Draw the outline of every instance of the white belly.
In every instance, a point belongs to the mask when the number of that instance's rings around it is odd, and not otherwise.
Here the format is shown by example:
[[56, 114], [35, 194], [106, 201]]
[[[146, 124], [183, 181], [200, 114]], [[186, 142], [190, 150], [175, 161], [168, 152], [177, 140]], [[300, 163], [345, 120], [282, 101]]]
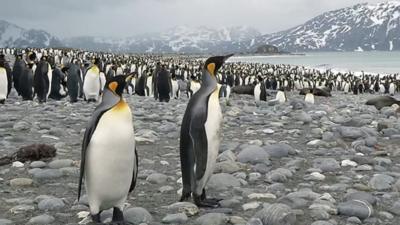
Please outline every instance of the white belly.
[[259, 84], [257, 84], [254, 89], [254, 95], [255, 101], [260, 101], [261, 87], [261, 85]]
[[106, 83], [106, 78], [104, 73], [102, 72], [100, 72], [100, 78], [99, 76], [100, 80], [100, 89], [102, 92]]
[[305, 102], [312, 104], [314, 104], [314, 95], [311, 93], [307, 93], [305, 97]]
[[286, 102], [286, 97], [284, 92], [282, 91], [278, 91], [276, 96], [276, 100], [281, 103], [282, 103]]
[[395, 91], [395, 86], [392, 82], [389, 86], [389, 94], [394, 95]]
[[191, 82], [191, 90], [193, 91], [193, 95], [195, 93], [200, 89], [201, 85], [199, 83], [195, 82]]
[[384, 93], [385, 92], [385, 88], [383, 84], [380, 84], [379, 88], [380, 86], [380, 93]]
[[154, 96], [153, 89], [152, 81], [152, 77], [148, 77], [147, 80], [147, 84], [146, 84], [149, 89], [149, 94], [148, 92], [149, 96]]
[[172, 85], [172, 97], [175, 97], [176, 93], [178, 90], [178, 84], [176, 80], [173, 80], [171, 81]]
[[52, 82], [52, 70], [50, 64], [48, 64], [48, 70], [47, 77], [48, 75], [49, 85], [48, 90], [47, 97], [50, 95]]
[[98, 100], [100, 89], [100, 84], [99, 75], [90, 71], [88, 71], [85, 77], [83, 88], [84, 93], [87, 100], [91, 99]]
[[92, 137], [88, 146], [86, 158], [85, 170], [86, 190], [88, 194], [88, 198], [91, 212], [93, 213], [116, 206], [122, 207], [127, 197], [132, 179], [135, 160], [135, 143], [133, 126], [131, 112], [116, 112], [110, 109], [102, 116]]
[[8, 83], [6, 70], [4, 68], [0, 67], [0, 100], [2, 100], [6, 99], [7, 95], [8, 87]]
[[216, 161], [218, 155], [220, 142], [220, 130], [222, 119], [222, 114], [220, 106], [218, 97], [219, 93], [218, 87], [217, 90], [213, 92], [209, 99], [208, 106], [208, 113], [207, 120], [205, 124], [205, 128], [207, 136], [208, 149], [207, 154], [207, 163], [206, 170], [203, 177], [199, 180], [196, 189], [196, 194], [201, 194], [203, 189], [207, 183], [209, 179], [213, 173], [215, 167]]
[[229, 85], [227, 85], [226, 88], [226, 99], [229, 99], [231, 91], [231, 89]]

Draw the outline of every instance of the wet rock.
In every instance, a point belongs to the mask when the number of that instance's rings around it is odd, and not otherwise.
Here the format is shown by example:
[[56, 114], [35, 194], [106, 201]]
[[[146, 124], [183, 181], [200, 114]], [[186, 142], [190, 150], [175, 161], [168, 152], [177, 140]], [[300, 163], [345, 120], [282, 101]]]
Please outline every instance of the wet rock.
[[63, 208], [64, 208], [65, 204], [64, 203], [61, 199], [53, 197], [49, 198], [46, 198], [42, 200], [38, 203], [38, 208], [41, 210], [46, 211], [50, 211], [59, 210]]
[[153, 217], [151, 215], [146, 209], [139, 207], [135, 207], [133, 208], [129, 208], [124, 211], [124, 219], [128, 222], [135, 224], [133, 225], [138, 225], [144, 223], [149, 223], [153, 221]]
[[320, 169], [323, 172], [333, 172], [337, 171], [341, 168], [339, 164], [335, 159], [331, 158], [318, 158], [314, 160], [313, 161], [313, 167], [316, 168]]
[[167, 182], [168, 178], [169, 177], [165, 175], [160, 173], [154, 173], [150, 175], [149, 175], [146, 180], [150, 183], [155, 184], [162, 184]]
[[269, 145], [268, 145], [264, 147], [265, 151], [271, 156], [269, 157], [278, 158], [287, 157], [289, 154], [290, 153], [294, 152], [294, 150], [290, 145], [282, 143], [277, 144]]
[[373, 207], [367, 202], [362, 201], [358, 200], [351, 200], [343, 203], [339, 203], [338, 208], [338, 213], [341, 215], [349, 216], [353, 216], [357, 217], [362, 220], [369, 218], [373, 213]]
[[237, 159], [239, 162], [244, 163], [249, 163], [254, 164], [258, 163], [269, 162], [269, 154], [262, 148], [258, 146], [254, 145], [250, 145], [245, 148], [238, 154]]
[[195, 222], [196, 225], [225, 225], [226, 223], [229, 219], [225, 214], [219, 213], [210, 213], [203, 215], [196, 219]]
[[54, 169], [58, 169], [66, 167], [69, 167], [73, 165], [73, 161], [70, 159], [58, 159], [60, 160], [56, 160], [52, 161], [48, 164], [49, 168]]
[[388, 175], [382, 174], [376, 174], [370, 179], [369, 184], [369, 185], [372, 189], [380, 191], [389, 190], [391, 189], [392, 185], [394, 182], [395, 181], [394, 178]]
[[277, 204], [272, 204], [267, 206], [261, 210], [256, 213], [254, 217], [258, 218], [262, 221], [263, 225], [295, 225], [296, 223], [296, 215], [292, 212], [291, 208], [284, 204], [276, 203]]
[[222, 173], [218, 173], [220, 174], [216, 174], [212, 175], [209, 181], [207, 186], [212, 189], [217, 190], [227, 190], [230, 188], [236, 187], [240, 187], [241, 185], [240, 181], [232, 175], [230, 174]]
[[185, 213], [179, 213], [175, 214], [169, 214], [165, 216], [162, 220], [162, 223], [169, 224], [184, 224], [188, 219], [188, 218]]
[[27, 187], [32, 185], [33, 181], [32, 179], [28, 178], [15, 178], [10, 181], [10, 186], [13, 187]]
[[53, 223], [55, 220], [56, 219], [52, 216], [46, 214], [42, 214], [44, 215], [41, 215], [34, 217], [29, 220], [27, 224], [32, 225], [45, 225]]

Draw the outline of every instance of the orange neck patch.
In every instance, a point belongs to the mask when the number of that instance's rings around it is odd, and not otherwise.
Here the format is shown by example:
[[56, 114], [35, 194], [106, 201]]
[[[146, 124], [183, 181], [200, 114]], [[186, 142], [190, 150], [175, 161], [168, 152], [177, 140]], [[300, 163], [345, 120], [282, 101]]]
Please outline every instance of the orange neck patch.
[[113, 108], [114, 111], [126, 111], [128, 108], [129, 110], [129, 106], [122, 98]]
[[111, 82], [108, 86], [108, 87], [111, 91], [115, 93], [118, 86], [118, 83], [115, 81]]
[[207, 65], [207, 68], [208, 72], [212, 75], [216, 75], [214, 74], [215, 72], [215, 63], [211, 63]]

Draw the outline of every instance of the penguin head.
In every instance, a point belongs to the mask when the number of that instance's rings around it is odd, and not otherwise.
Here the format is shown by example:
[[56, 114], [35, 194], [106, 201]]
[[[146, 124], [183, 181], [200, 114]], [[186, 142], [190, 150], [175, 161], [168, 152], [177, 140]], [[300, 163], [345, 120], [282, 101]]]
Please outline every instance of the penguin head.
[[217, 56], [211, 57], [207, 59], [204, 65], [204, 69], [211, 75], [215, 77], [215, 74], [216, 76], [218, 70], [221, 68], [224, 63], [229, 57], [233, 56], [233, 54], [228, 54], [230, 55], [222, 56]]
[[122, 94], [125, 87], [127, 83], [132, 76], [132, 75], [125, 76], [123, 75], [117, 75], [119, 76], [112, 77], [106, 84], [106, 88], [112, 92], [116, 95], [120, 97], [122, 97]]

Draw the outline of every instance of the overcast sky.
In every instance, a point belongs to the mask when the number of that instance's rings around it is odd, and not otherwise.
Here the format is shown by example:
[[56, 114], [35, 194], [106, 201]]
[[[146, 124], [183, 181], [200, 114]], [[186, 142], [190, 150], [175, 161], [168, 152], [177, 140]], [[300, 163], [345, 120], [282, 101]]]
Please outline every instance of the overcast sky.
[[381, 2], [385, 0], [6, 0], [0, 6], [0, 18], [16, 24], [25, 28], [43, 29], [59, 37], [66, 37], [87, 35], [96, 36], [125, 37], [143, 33], [163, 31], [175, 26], [185, 25], [194, 27], [203, 25], [212, 27], [244, 25], [253, 27], [264, 33], [280, 31], [302, 23], [324, 12], [341, 8], [364, 2], [375, 3]]

